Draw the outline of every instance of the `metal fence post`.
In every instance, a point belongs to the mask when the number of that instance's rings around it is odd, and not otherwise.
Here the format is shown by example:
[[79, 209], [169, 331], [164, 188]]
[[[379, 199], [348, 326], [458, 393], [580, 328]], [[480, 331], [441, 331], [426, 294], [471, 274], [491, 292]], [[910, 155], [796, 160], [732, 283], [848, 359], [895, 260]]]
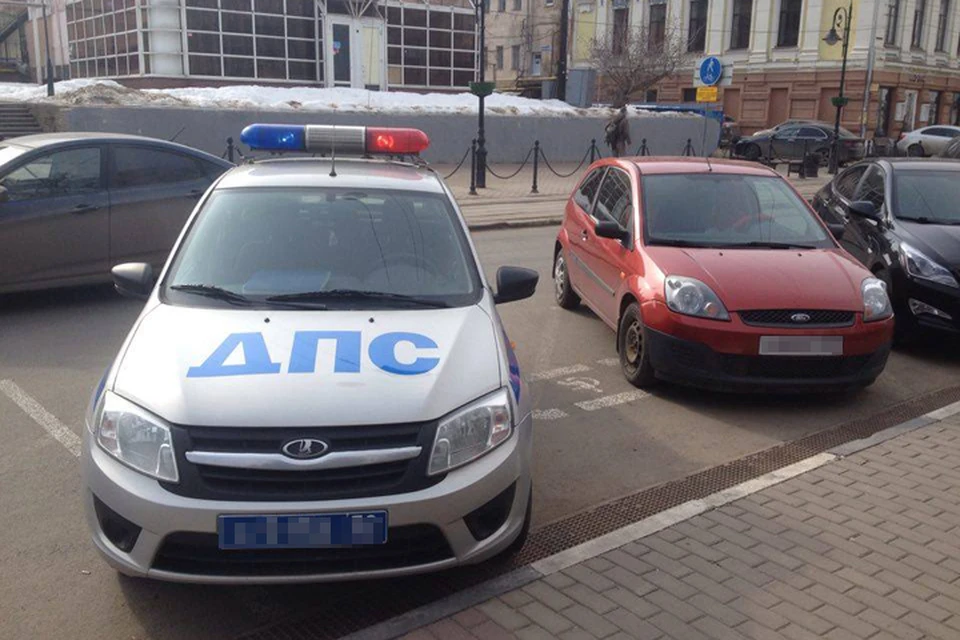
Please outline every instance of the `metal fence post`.
[[647, 139], [643, 138], [641, 141], [641, 145], [639, 153], [640, 156], [649, 156], [649, 150], [647, 144]]
[[590, 147], [590, 162], [591, 164], [595, 161], [596, 157], [596, 149], [597, 151], [596, 143], [596, 139], [592, 139]]
[[540, 145], [539, 140], [535, 140], [533, 155], [533, 179], [531, 193], [538, 194], [538, 171], [540, 151]]
[[473, 138], [471, 145], [471, 163], [469, 195], [477, 195], [476, 186], [476, 178], [477, 140]]
[[227, 158], [229, 162], [234, 163], [235, 154], [234, 141], [233, 137], [227, 137]]

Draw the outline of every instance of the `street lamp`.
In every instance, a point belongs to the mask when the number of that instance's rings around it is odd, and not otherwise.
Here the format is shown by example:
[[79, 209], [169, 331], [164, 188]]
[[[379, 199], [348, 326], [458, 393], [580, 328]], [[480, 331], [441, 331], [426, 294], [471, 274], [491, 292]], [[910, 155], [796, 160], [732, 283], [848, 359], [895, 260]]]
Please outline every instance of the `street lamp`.
[[[839, 95], [831, 101], [836, 109], [834, 132], [828, 170], [830, 174], [836, 174], [838, 169], [840, 142], [840, 128], [842, 109], [848, 101], [844, 94], [844, 88], [852, 14], [852, 0], [847, 8], [838, 7], [834, 14], [831, 28], [822, 40], [829, 46], [835, 46], [838, 42], [842, 42], [842, 62]], [[838, 35], [838, 29], [842, 29], [843, 35]]]

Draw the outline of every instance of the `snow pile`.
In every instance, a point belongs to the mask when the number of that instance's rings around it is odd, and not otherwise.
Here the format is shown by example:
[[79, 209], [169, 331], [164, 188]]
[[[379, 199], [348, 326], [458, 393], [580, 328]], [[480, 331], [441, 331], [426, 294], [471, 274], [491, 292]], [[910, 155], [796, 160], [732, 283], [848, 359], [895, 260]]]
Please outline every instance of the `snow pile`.
[[[440, 93], [382, 92], [345, 88], [290, 87], [244, 85], [166, 89], [131, 89], [111, 80], [93, 79], [78, 79], [56, 83], [54, 98], [47, 98], [45, 85], [0, 83], [0, 100], [68, 105], [165, 106], [210, 109], [251, 109], [275, 111], [338, 112], [366, 112], [408, 114], [469, 114], [477, 112], [478, 98], [468, 93]], [[537, 100], [502, 94], [495, 94], [485, 99], [486, 111], [491, 114], [513, 115], [576, 116], [608, 117], [611, 112], [606, 108], [581, 109], [557, 100]], [[675, 116], [682, 114], [657, 114]]]

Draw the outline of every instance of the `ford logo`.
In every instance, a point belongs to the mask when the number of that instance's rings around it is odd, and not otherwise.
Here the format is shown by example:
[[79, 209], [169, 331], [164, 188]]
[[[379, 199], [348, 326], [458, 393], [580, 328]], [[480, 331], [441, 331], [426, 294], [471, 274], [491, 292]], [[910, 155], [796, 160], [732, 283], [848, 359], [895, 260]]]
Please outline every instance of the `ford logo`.
[[300, 438], [289, 441], [282, 446], [281, 451], [285, 456], [296, 459], [310, 459], [322, 456], [328, 450], [329, 446], [325, 441], [312, 438]]
[[806, 323], [811, 320], [811, 316], [806, 313], [795, 313], [790, 316], [790, 320], [795, 323]]

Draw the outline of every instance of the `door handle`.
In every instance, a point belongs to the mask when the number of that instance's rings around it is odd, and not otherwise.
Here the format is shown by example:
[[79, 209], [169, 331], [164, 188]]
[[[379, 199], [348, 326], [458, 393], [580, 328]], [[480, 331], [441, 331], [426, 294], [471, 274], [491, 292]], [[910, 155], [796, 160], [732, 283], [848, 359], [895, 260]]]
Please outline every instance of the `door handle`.
[[73, 208], [73, 213], [80, 214], [89, 212], [97, 210], [99, 207], [89, 204], [78, 204]]

